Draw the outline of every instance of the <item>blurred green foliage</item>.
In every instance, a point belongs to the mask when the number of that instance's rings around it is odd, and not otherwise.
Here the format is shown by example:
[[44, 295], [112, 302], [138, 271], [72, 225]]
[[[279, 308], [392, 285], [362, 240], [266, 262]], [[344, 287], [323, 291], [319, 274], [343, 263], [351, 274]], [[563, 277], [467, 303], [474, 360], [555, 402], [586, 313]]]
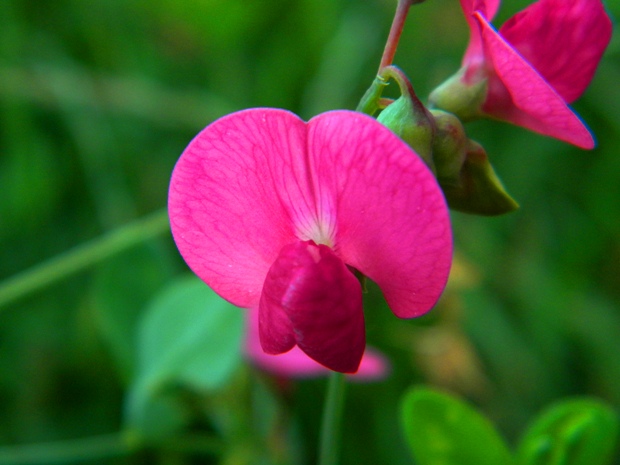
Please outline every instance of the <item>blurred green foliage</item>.
[[589, 397], [569, 398], [553, 404], [532, 420], [520, 438], [516, 454], [511, 453], [505, 442], [487, 418], [465, 402], [440, 390], [414, 386], [405, 393], [401, 407], [403, 427], [413, 456], [420, 465], [570, 465], [602, 465], [609, 464], [616, 446], [619, 424], [617, 413], [607, 405]]
[[[0, 280], [12, 276], [165, 207], [169, 175], [178, 156], [197, 131], [221, 115], [248, 106], [286, 107], [305, 118], [332, 108], [353, 108], [373, 80], [396, 2], [392, 0], [262, 0], [91, 0], [2, 0], [0, 10]], [[342, 464], [411, 464], [399, 423], [398, 399], [412, 382], [435, 384], [465, 395], [489, 417], [513, 447], [526, 423], [553, 400], [584, 393], [620, 407], [620, 211], [620, 41], [614, 37], [591, 87], [573, 107], [594, 131], [599, 145], [591, 153], [496, 122], [468, 124], [468, 134], [483, 144], [499, 176], [522, 209], [494, 219], [452, 214], [458, 253], [454, 279], [438, 308], [417, 321], [396, 320], [371, 284], [366, 313], [369, 341], [391, 356], [392, 376], [377, 384], [354, 384], [349, 388], [343, 426]], [[75, 451], [103, 449], [102, 458], [81, 463], [139, 464], [143, 463], [314, 464], [325, 381], [278, 381], [245, 365], [238, 367], [226, 389], [214, 393], [178, 387], [182, 401], [192, 413], [187, 435], [144, 447], [132, 446], [132, 439], [114, 435], [125, 426], [123, 410], [137, 354], [138, 324], [153, 297], [173, 278], [187, 272], [162, 221], [143, 243], [128, 248], [21, 298], [0, 305], [0, 444], [9, 446], [100, 437], [99, 443], [71, 443]], [[412, 9], [395, 62], [409, 75], [421, 98], [457, 69], [468, 33], [457, 0], [430, 0]], [[49, 446], [22, 450], [21, 461], [5, 447], [0, 448], [0, 463], [36, 463], [35, 457], [57, 454], [56, 463], [66, 463], [61, 452]], [[504, 0], [499, 22], [527, 4], [528, 0]], [[606, 2], [612, 16], [620, 16], [620, 0]]]

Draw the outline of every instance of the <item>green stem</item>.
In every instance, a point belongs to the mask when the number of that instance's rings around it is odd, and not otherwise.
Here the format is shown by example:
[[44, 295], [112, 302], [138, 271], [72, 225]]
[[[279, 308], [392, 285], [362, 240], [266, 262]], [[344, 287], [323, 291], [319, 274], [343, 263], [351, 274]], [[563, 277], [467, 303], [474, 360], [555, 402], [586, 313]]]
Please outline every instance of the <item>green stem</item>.
[[395, 80], [398, 84], [401, 95], [409, 99], [417, 113], [424, 115], [428, 118], [431, 117], [430, 113], [418, 98], [409, 79], [401, 69], [393, 65], [389, 65], [381, 69], [379, 75], [386, 83], [390, 78]]
[[138, 244], [146, 240], [169, 231], [167, 209], [162, 209], [145, 217], [123, 226], [39, 264], [14, 276], [7, 279], [0, 284], [0, 311], [8, 304], [18, 299], [91, 266], [111, 256]]
[[344, 397], [346, 385], [345, 375], [334, 371], [329, 378], [321, 428], [319, 458], [318, 465], [336, 465], [338, 460], [342, 414], [344, 403]]
[[378, 75], [373, 81], [372, 85], [366, 92], [360, 101], [356, 110], [356, 111], [364, 113], [372, 117], [379, 109], [381, 109], [379, 104], [383, 90], [388, 82]]
[[63, 441], [35, 444], [4, 446], [0, 446], [0, 465], [44, 464], [59, 463], [69, 463], [95, 459], [110, 458], [130, 454], [134, 448], [130, 440], [122, 433], [115, 433], [106, 435]]
[[62, 463], [67, 464], [129, 455], [151, 448], [160, 452], [172, 452], [184, 454], [196, 454], [214, 456], [220, 456], [224, 449], [224, 444], [219, 440], [213, 437], [200, 434], [192, 435], [174, 436], [163, 439], [154, 444], [144, 443], [130, 431], [122, 431], [115, 433], [84, 438], [42, 443], [18, 445], [8, 445], [0, 446], [0, 465], [25, 465]]

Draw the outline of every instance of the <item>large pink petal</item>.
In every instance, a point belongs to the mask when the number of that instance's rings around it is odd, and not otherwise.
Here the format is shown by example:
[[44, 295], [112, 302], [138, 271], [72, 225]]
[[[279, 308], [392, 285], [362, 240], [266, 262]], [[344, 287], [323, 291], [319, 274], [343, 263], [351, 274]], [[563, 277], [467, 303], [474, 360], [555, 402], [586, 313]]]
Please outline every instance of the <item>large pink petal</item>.
[[[298, 241], [283, 248], [268, 273], [264, 285], [259, 307], [259, 331], [262, 348], [269, 353], [281, 353], [290, 349], [293, 340], [308, 356], [334, 371], [353, 373], [357, 371], [365, 348], [365, 333], [361, 286], [358, 280], [342, 261], [325, 245]], [[287, 315], [291, 324], [274, 326], [267, 324], [275, 320], [281, 321]]]
[[560, 139], [586, 149], [594, 148], [594, 141], [588, 129], [562, 98], [529, 63], [522, 58], [494, 29], [480, 13], [473, 14], [480, 26], [486, 52], [490, 59], [497, 76], [489, 76], [489, 92], [483, 109], [488, 114], [539, 133]]
[[590, 83], [605, 49], [610, 41], [612, 32], [612, 24], [600, 0], [539, 0], [507, 21], [500, 29], [501, 36], [517, 50], [546, 80], [566, 102], [571, 103], [579, 97]]
[[452, 240], [449, 216], [445, 200], [435, 178], [422, 160], [400, 139], [387, 129], [366, 115], [343, 111], [335, 111], [319, 115], [310, 121], [308, 141], [312, 167], [317, 183], [314, 191], [318, 198], [332, 201], [319, 200], [325, 211], [333, 211], [337, 221], [333, 234], [333, 248], [343, 260], [375, 281], [381, 288], [392, 311], [399, 317], [408, 318], [418, 316], [430, 310], [444, 289], [452, 260]]
[[[312, 359], [296, 346], [289, 351], [278, 355], [271, 355], [264, 352], [260, 343], [258, 326], [259, 322], [259, 313], [258, 308], [253, 308], [248, 311], [248, 319], [245, 344], [245, 351], [249, 359], [259, 368], [275, 375], [290, 378], [306, 378], [322, 376], [326, 376], [332, 371]], [[389, 361], [381, 353], [369, 347], [365, 351], [358, 370], [354, 375], [350, 375], [353, 381], [369, 381], [382, 379], [387, 376], [389, 369]]]
[[270, 109], [254, 109], [234, 113], [215, 122], [200, 133], [190, 144], [175, 167], [170, 187], [169, 206], [173, 234], [180, 251], [194, 272], [223, 297], [240, 306], [256, 306], [268, 270], [284, 246], [300, 240], [310, 240], [332, 246], [341, 258], [373, 279], [380, 285], [393, 311], [400, 317], [413, 317], [429, 311], [444, 287], [450, 265], [452, 247], [448, 212], [441, 192], [432, 174], [410, 148], [390, 131], [368, 116], [348, 111], [327, 112], [313, 119], [307, 124], [287, 111]]
[[262, 108], [240, 111], [221, 118], [204, 129], [188, 146], [175, 166], [170, 185], [168, 206], [173, 236], [182, 255], [192, 270], [224, 298], [239, 306], [246, 307], [257, 305], [267, 271], [284, 245], [297, 240], [298, 232], [292, 218], [302, 225], [313, 215], [312, 195], [308, 191], [306, 160], [306, 124], [294, 114], [283, 110]]

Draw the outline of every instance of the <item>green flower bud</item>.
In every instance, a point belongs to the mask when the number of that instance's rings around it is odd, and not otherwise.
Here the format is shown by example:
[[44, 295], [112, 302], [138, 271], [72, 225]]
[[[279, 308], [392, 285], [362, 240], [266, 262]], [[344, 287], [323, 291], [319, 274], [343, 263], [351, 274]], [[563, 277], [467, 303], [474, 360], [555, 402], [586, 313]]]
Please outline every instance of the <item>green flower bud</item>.
[[465, 160], [469, 142], [464, 128], [460, 120], [453, 114], [440, 110], [431, 110], [431, 113], [434, 118], [436, 127], [435, 136], [433, 142], [433, 159], [438, 179], [444, 183], [458, 183], [461, 169]]
[[518, 204], [505, 190], [489, 161], [484, 149], [480, 144], [469, 140], [466, 152], [466, 157], [460, 172], [458, 183], [449, 182], [445, 183], [440, 182], [450, 208], [468, 213], [491, 216], [507, 213], [518, 208]]
[[481, 108], [486, 98], [488, 86], [486, 79], [482, 79], [470, 84], [465, 83], [462, 79], [466, 68], [462, 68], [458, 72], [432, 91], [429, 97], [429, 106], [432, 108], [441, 109], [454, 114], [463, 121], [469, 121], [477, 118], [481, 116]]
[[389, 128], [409, 145], [426, 163], [433, 170], [433, 149], [434, 123], [428, 112], [417, 108], [412, 99], [409, 95], [404, 94], [381, 112], [377, 119], [381, 123]]

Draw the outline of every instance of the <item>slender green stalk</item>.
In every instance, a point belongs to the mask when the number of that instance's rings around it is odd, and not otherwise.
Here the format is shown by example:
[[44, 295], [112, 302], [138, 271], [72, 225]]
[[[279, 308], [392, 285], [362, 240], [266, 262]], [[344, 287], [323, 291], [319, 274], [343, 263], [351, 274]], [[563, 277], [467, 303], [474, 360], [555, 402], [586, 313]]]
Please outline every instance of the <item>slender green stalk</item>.
[[106, 435], [78, 439], [46, 443], [5, 446], [0, 446], [0, 465], [13, 465], [67, 463], [80, 462], [86, 460], [109, 458], [125, 455], [133, 452], [133, 446], [123, 433], [114, 433]]
[[15, 99], [50, 108], [57, 112], [59, 105], [79, 110], [83, 109], [94, 110], [107, 114], [131, 115], [164, 127], [203, 128], [205, 123], [237, 109], [235, 105], [216, 94], [205, 91], [190, 90], [186, 91], [159, 85], [153, 80], [97, 74], [94, 70], [80, 67], [74, 62], [68, 63], [58, 66], [51, 63], [39, 63], [36, 67], [14, 66], [6, 66], [7, 59], [0, 63], [0, 99]]
[[162, 209], [145, 217], [106, 233], [99, 237], [52, 258], [7, 279], [0, 284], [0, 311], [8, 304], [31, 293], [39, 290], [53, 283], [85, 269], [111, 256], [156, 236], [169, 231], [168, 217], [166, 209]]
[[366, 92], [360, 101], [356, 110], [356, 111], [364, 113], [372, 117], [379, 109], [382, 109], [379, 104], [383, 90], [388, 83], [382, 76], [378, 75], [373, 81], [371, 87]]
[[192, 435], [174, 436], [162, 439], [155, 444], [144, 443], [130, 431], [121, 431], [116, 433], [82, 438], [43, 443], [16, 445], [6, 445], [0, 446], [0, 465], [20, 465], [67, 464], [125, 456], [139, 452], [145, 448], [150, 448], [163, 452], [174, 452], [184, 454], [197, 454], [213, 456], [221, 455], [225, 445], [219, 440], [213, 437], [200, 434]]
[[415, 109], [417, 114], [426, 115], [430, 119], [430, 113], [416, 95], [412, 85], [409, 79], [401, 69], [393, 65], [383, 67], [379, 75], [386, 83], [390, 78], [395, 80], [399, 87], [402, 96], [406, 96], [411, 102]]
[[344, 399], [346, 384], [346, 377], [341, 373], [333, 372], [330, 377], [328, 383], [321, 428], [320, 444], [318, 465], [336, 465], [338, 462], [342, 413], [344, 405]]

